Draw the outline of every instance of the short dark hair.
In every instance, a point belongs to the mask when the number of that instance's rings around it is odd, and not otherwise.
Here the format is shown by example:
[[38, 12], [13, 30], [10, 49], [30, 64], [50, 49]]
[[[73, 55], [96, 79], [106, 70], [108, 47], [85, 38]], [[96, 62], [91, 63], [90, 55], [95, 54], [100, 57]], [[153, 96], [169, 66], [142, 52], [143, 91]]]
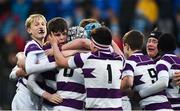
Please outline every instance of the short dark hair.
[[68, 25], [66, 20], [60, 17], [56, 17], [52, 19], [48, 22], [47, 27], [47, 33], [50, 34], [52, 32], [64, 32], [66, 29], [68, 32]]
[[162, 51], [163, 52], [170, 52], [175, 50], [176, 48], [176, 39], [173, 35], [168, 33], [163, 33], [165, 34], [161, 35], [158, 41], [158, 50]]
[[128, 32], [124, 35], [123, 40], [123, 42], [128, 44], [132, 50], [141, 50], [143, 46], [144, 36], [144, 34], [136, 30], [132, 30]]
[[112, 36], [111, 32], [108, 28], [103, 26], [104, 27], [100, 27], [92, 30], [91, 33], [91, 39], [92, 39], [97, 43], [101, 45], [111, 45], [112, 41]]

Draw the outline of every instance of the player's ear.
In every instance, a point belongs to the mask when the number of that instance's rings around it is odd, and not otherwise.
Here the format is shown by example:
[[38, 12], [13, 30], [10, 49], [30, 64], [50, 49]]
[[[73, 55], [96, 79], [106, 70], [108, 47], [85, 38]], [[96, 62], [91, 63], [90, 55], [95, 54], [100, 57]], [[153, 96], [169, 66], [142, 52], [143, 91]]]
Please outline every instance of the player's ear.
[[128, 51], [130, 50], [130, 47], [126, 42], [125, 45]]
[[29, 34], [31, 34], [31, 30], [32, 29], [28, 28], [26, 29]]
[[93, 52], [97, 50], [97, 49], [92, 41], [90, 44], [90, 48], [92, 52], [93, 50]]
[[128, 48], [126, 49], [128, 50], [129, 49], [129, 45], [126, 43], [124, 43], [124, 47]]
[[129, 51], [130, 50], [130, 46], [128, 44], [127, 46], [127, 50]]
[[94, 45], [92, 41], [90, 44], [91, 49], [92, 48], [94, 48]]

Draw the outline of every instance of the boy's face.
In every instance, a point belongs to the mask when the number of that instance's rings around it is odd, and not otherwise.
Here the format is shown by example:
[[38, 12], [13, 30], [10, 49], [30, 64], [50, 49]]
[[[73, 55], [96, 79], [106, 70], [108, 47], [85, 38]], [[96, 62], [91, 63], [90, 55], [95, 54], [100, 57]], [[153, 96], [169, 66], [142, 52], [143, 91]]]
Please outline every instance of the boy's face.
[[58, 44], [65, 44], [67, 40], [67, 30], [63, 31], [65, 32], [55, 32], [53, 33], [56, 38], [57, 38]]
[[155, 57], [158, 53], [158, 47], [157, 49], [158, 41], [156, 38], [150, 37], [147, 42], [146, 47], [147, 54], [151, 57]]
[[45, 20], [39, 17], [36, 17], [31, 24], [30, 28], [27, 29], [28, 33], [30, 33], [32, 37], [33, 37], [39, 40], [43, 39], [46, 35], [47, 34], [46, 25], [46, 21], [43, 21]]

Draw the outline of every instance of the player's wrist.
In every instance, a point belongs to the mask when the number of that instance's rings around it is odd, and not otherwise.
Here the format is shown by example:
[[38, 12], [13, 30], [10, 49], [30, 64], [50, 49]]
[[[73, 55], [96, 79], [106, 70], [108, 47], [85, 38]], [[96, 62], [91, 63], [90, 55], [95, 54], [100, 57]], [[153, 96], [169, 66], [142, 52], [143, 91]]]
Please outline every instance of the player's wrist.
[[25, 71], [22, 70], [24, 69], [18, 69], [16, 72], [16, 76], [19, 77], [25, 77], [26, 76]]
[[51, 94], [45, 91], [42, 95], [43, 98], [49, 100], [51, 95]]
[[59, 45], [55, 42], [54, 42], [50, 44], [54, 47], [58, 46]]

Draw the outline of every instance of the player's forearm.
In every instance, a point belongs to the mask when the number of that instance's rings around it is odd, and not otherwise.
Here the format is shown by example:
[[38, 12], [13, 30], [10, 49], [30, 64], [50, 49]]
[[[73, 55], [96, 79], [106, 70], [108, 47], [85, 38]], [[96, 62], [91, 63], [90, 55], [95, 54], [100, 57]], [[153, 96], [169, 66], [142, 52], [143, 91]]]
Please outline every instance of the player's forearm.
[[26, 71], [28, 75], [31, 74], [38, 74], [42, 72], [43, 72], [56, 68], [56, 63], [55, 62], [41, 63], [37, 64], [37, 60], [38, 62], [37, 57], [35, 54], [31, 53], [32, 54], [28, 54], [26, 59], [25, 66]]
[[90, 49], [90, 40], [86, 39], [76, 39], [72, 41], [67, 43], [68, 44], [66, 44], [62, 46], [62, 50], [74, 50], [86, 48], [84, 49]]
[[65, 58], [71, 56], [75, 55], [77, 53], [88, 53], [90, 51], [88, 50], [65, 50], [60, 52], [62, 52], [62, 53]]
[[76, 39], [76, 40], [71, 41], [65, 44], [61, 47], [63, 51], [64, 50], [68, 50], [81, 49], [82, 47], [81, 43], [80, 42], [79, 43], [80, 39]]
[[26, 71], [28, 75], [31, 74], [38, 74], [52, 69], [56, 68], [56, 63], [54, 62], [50, 62], [52, 63], [39, 64], [29, 65], [30, 66], [27, 65], [26, 67]]
[[126, 90], [132, 87], [133, 85], [133, 77], [131, 76], [124, 76], [126, 77], [122, 78], [121, 82], [121, 86], [120, 89], [122, 90]]
[[54, 56], [56, 61], [56, 64], [61, 67], [68, 67], [68, 61], [67, 60], [60, 51], [57, 44], [52, 44]]
[[36, 80], [38, 76], [33, 74], [29, 76], [27, 83], [27, 87], [33, 92], [39, 96], [42, 97], [42, 96], [45, 91], [41, 88], [40, 87], [36, 82]]
[[50, 93], [45, 91], [44, 93], [43, 91], [42, 97], [47, 100], [49, 100], [51, 96], [51, 94]]
[[170, 79], [166, 77], [162, 77], [157, 79], [159, 80], [157, 81], [153, 84], [148, 87], [143, 89], [139, 91], [139, 95], [142, 97], [151, 96], [149, 95], [155, 94], [164, 90], [168, 87], [169, 80]]
[[124, 56], [123, 52], [122, 52], [115, 42], [112, 40], [112, 46], [115, 52], [120, 55]]
[[68, 57], [73, 55], [77, 53], [79, 51], [77, 50], [65, 50], [63, 51], [62, 52], [62, 53], [64, 57]]

